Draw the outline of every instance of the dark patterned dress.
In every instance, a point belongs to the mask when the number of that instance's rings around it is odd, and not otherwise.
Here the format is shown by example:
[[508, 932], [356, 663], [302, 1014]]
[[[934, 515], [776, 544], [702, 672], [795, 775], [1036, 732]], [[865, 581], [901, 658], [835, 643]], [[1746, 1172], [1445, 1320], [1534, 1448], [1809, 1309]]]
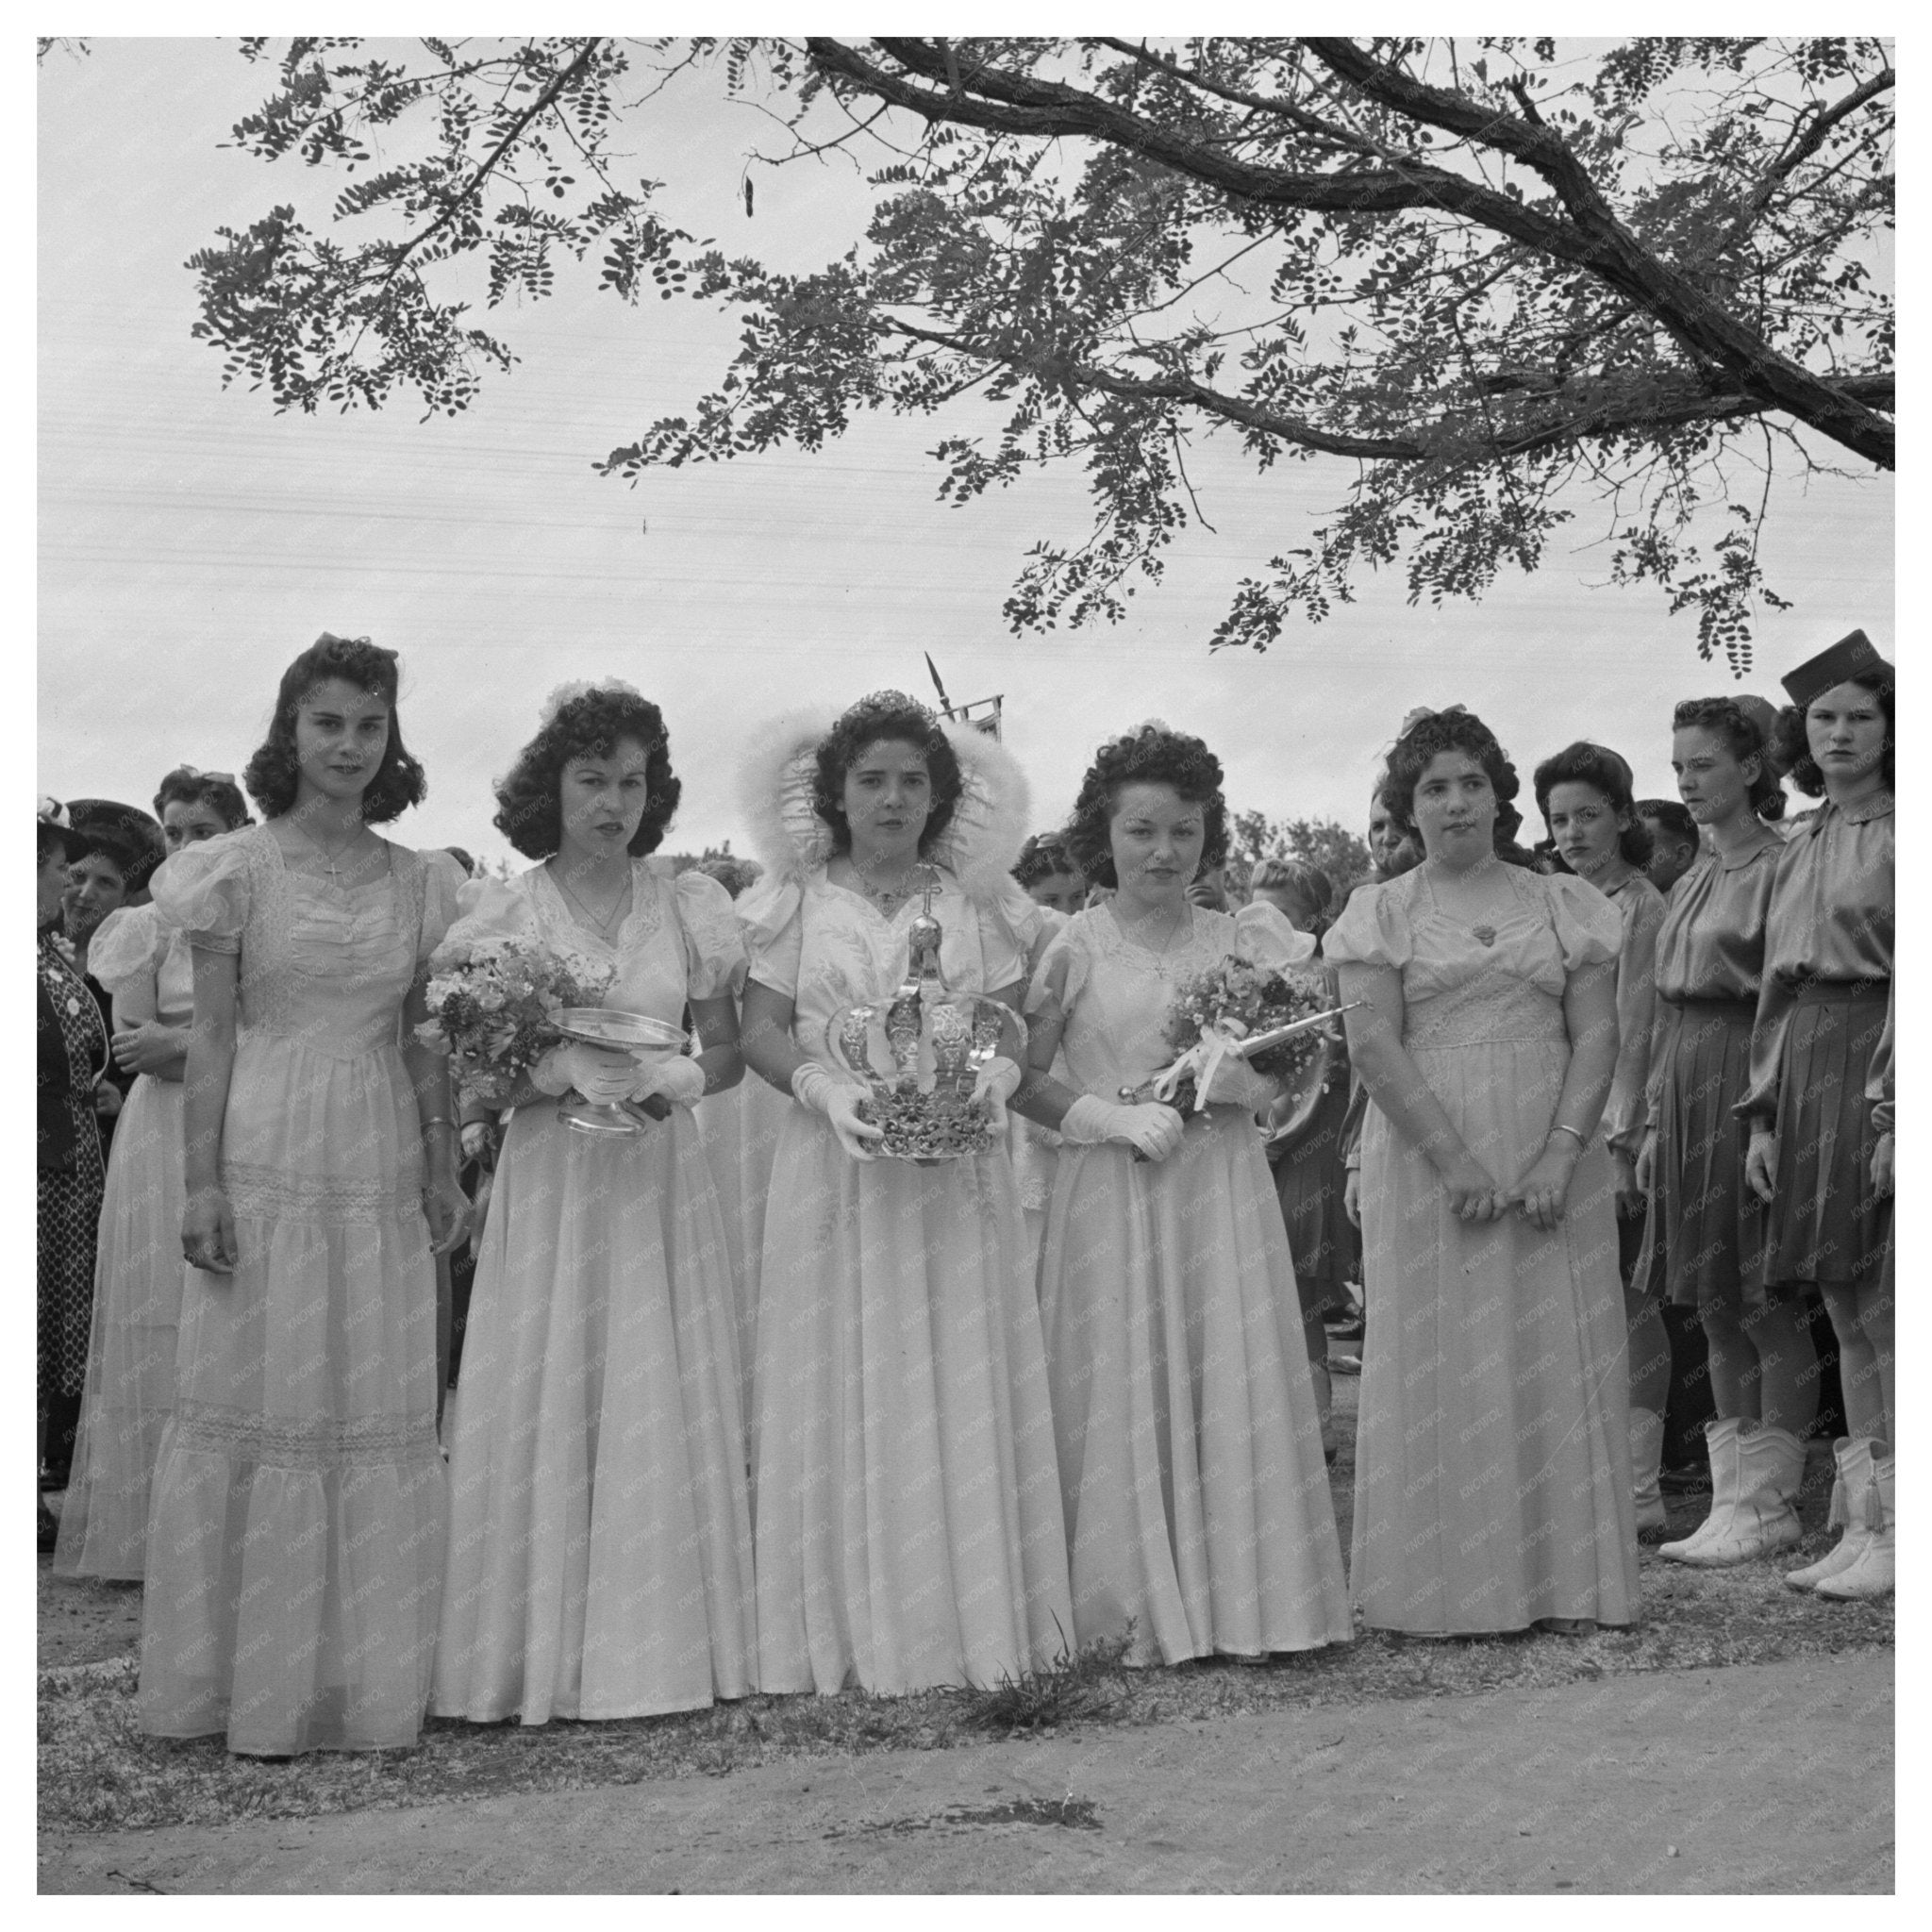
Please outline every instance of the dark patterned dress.
[[56, 1396], [78, 1397], [84, 1381], [92, 1303], [96, 1232], [104, 1188], [104, 1166], [92, 1099], [94, 1081], [106, 1063], [108, 1037], [100, 1008], [48, 931], [37, 943], [38, 1016], [42, 1108], [57, 1115], [42, 1137], [38, 1175], [38, 1400], [42, 1408]]

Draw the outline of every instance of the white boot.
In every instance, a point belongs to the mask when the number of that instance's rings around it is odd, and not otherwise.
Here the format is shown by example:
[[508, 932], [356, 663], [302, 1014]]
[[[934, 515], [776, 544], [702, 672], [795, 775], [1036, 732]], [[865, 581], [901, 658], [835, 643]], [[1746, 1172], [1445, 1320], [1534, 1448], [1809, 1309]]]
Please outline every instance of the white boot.
[[1738, 1418], [1713, 1419], [1706, 1424], [1707, 1449], [1712, 1490], [1710, 1509], [1705, 1521], [1687, 1538], [1662, 1543], [1657, 1554], [1668, 1560], [1694, 1561], [1693, 1553], [1707, 1542], [1726, 1533], [1738, 1500], [1738, 1469], [1737, 1440], [1742, 1424]]
[[1824, 1579], [1849, 1568], [1862, 1553], [1875, 1527], [1868, 1503], [1871, 1481], [1872, 1447], [1869, 1438], [1840, 1439], [1834, 1446], [1837, 1469], [1826, 1528], [1842, 1525], [1844, 1531], [1838, 1543], [1816, 1562], [1785, 1574], [1784, 1581], [1794, 1590], [1810, 1591]]
[[1729, 1567], [1792, 1546], [1802, 1539], [1802, 1526], [1793, 1502], [1803, 1479], [1805, 1453], [1802, 1440], [1787, 1429], [1760, 1424], [1741, 1424], [1736, 1439], [1737, 1499], [1726, 1526], [1679, 1558], [1698, 1567]]
[[1665, 1431], [1665, 1417], [1652, 1409], [1633, 1407], [1628, 1411], [1628, 1428], [1637, 1528], [1641, 1541], [1647, 1534], [1667, 1528], [1667, 1516], [1660, 1493], [1658, 1475]]
[[1838, 1600], [1872, 1599], [1891, 1593], [1895, 1583], [1895, 1464], [1889, 1444], [1872, 1442], [1871, 1482], [1866, 1491], [1867, 1506], [1873, 1520], [1873, 1531], [1860, 1553], [1850, 1565], [1816, 1585], [1815, 1594]]

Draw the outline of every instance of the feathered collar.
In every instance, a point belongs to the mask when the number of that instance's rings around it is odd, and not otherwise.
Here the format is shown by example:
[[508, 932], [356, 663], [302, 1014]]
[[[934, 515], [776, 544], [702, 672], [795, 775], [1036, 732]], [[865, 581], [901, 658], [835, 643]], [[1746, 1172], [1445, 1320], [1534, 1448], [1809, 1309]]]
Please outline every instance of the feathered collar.
[[[836, 723], [837, 712], [790, 712], [753, 734], [739, 774], [739, 806], [754, 852], [773, 876], [799, 881], [824, 869], [832, 856], [831, 830], [812, 808], [816, 748]], [[925, 857], [953, 874], [970, 898], [989, 899], [1011, 885], [1010, 870], [1023, 844], [1028, 822], [1029, 789], [1019, 763], [997, 741], [967, 725], [947, 723], [942, 727], [961, 767], [962, 794], [946, 831]]]

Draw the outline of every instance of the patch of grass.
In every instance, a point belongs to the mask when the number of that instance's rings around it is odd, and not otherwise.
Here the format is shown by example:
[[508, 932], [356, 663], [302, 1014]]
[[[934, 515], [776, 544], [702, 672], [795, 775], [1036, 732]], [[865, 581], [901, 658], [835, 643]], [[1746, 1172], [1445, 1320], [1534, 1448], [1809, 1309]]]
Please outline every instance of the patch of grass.
[[[283, 1765], [230, 1757], [219, 1738], [181, 1742], [146, 1739], [135, 1724], [135, 1594], [53, 1579], [42, 1560], [38, 1799], [42, 1829], [86, 1833], [460, 1802], [483, 1796], [618, 1786], [663, 1778], [714, 1776], [773, 1761], [952, 1748], [989, 1738], [1218, 1720], [1260, 1711], [1541, 1689], [1613, 1675], [1724, 1667], [1892, 1646], [1893, 1602], [1837, 1604], [1785, 1589], [1781, 1573], [1822, 1553], [1829, 1446], [1816, 1443], [1802, 1505], [1808, 1531], [1804, 1546], [1774, 1559], [1708, 1572], [1641, 1556], [1641, 1625], [1573, 1639], [1544, 1633], [1436, 1642], [1361, 1631], [1355, 1643], [1271, 1657], [1261, 1666], [1211, 1657], [1171, 1668], [1128, 1669], [1092, 1643], [1043, 1668], [981, 1690], [931, 1690], [902, 1697], [763, 1695], [675, 1716], [601, 1723], [482, 1725], [431, 1719], [415, 1750], [371, 1754], [315, 1754]], [[1347, 1547], [1355, 1392], [1345, 1379], [1337, 1385], [1343, 1454], [1334, 1480], [1343, 1544]], [[1672, 1496], [1672, 1534], [1685, 1534], [1703, 1516], [1707, 1497]]]
[[1122, 1704], [1125, 1690], [1125, 1659], [1132, 1649], [1135, 1626], [1132, 1619], [1122, 1635], [1093, 1641], [1073, 1652], [1056, 1615], [1061, 1641], [1057, 1657], [1044, 1666], [1025, 1670], [1016, 1679], [1002, 1669], [994, 1685], [964, 1691], [963, 1722], [977, 1728], [1005, 1734], [1051, 1730], [1069, 1721], [1108, 1716]]

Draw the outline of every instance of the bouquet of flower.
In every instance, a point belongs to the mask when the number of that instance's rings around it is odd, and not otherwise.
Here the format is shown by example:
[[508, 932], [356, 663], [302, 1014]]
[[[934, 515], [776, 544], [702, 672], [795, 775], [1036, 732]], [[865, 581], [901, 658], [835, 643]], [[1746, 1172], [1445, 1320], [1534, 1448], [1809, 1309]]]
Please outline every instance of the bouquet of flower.
[[430, 1018], [415, 1029], [422, 1043], [455, 1056], [464, 1091], [495, 1105], [502, 1105], [518, 1077], [563, 1037], [556, 1021], [562, 1009], [599, 1005], [612, 976], [611, 969], [525, 939], [508, 937], [481, 939], [447, 958], [426, 986]]
[[1270, 1079], [1297, 1082], [1318, 1060], [1341, 1008], [1331, 1007], [1329, 990], [1319, 973], [1272, 967], [1229, 955], [1208, 969], [1180, 982], [1164, 1023], [1163, 1037], [1177, 1058], [1134, 1096], [1163, 1101], [1186, 1115], [1206, 1107], [1205, 1094], [1221, 1061], [1232, 1054]]

